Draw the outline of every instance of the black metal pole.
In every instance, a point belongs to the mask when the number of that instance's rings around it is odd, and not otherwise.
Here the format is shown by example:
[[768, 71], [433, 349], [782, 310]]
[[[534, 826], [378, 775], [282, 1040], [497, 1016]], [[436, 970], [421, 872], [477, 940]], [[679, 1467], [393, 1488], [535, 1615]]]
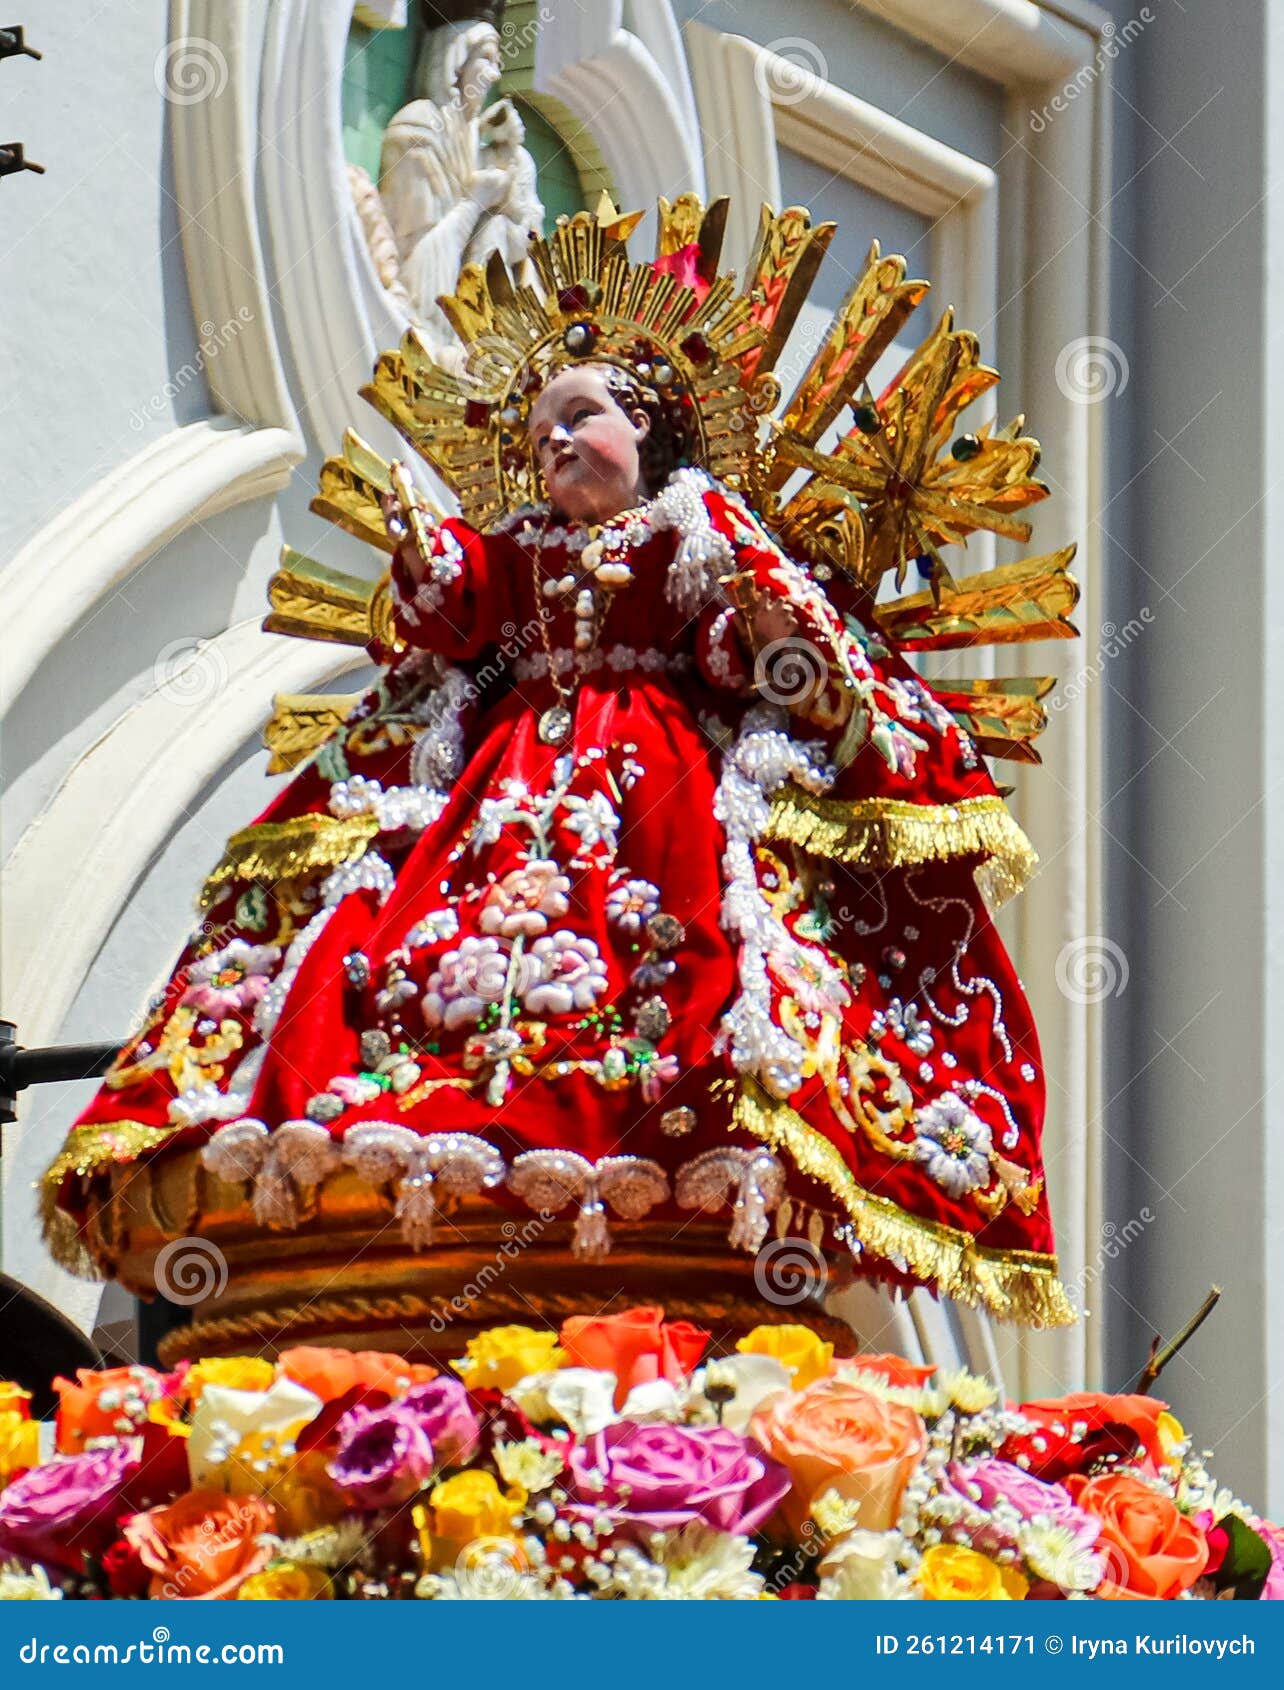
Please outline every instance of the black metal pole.
[[0, 1122], [13, 1122], [16, 1118], [16, 1094], [30, 1085], [73, 1081], [101, 1077], [123, 1049], [123, 1042], [80, 1044], [26, 1049], [17, 1044], [15, 1024], [0, 1019]]

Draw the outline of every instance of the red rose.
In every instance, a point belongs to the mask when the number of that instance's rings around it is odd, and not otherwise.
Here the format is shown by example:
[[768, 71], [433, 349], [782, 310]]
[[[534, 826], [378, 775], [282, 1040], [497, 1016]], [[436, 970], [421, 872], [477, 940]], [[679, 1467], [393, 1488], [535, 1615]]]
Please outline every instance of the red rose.
[[135, 1548], [123, 1538], [119, 1538], [109, 1546], [102, 1556], [102, 1567], [112, 1594], [118, 1598], [140, 1598], [146, 1595], [150, 1580], [149, 1571], [143, 1564]]
[[1165, 1459], [1158, 1429], [1159, 1416], [1167, 1410], [1167, 1403], [1146, 1396], [1084, 1392], [1019, 1404], [1017, 1412], [1034, 1423], [1035, 1431], [1010, 1437], [999, 1450], [1000, 1458], [1017, 1463], [1036, 1477], [1053, 1483], [1101, 1464], [1108, 1458], [1141, 1464], [1150, 1474], [1158, 1473]]

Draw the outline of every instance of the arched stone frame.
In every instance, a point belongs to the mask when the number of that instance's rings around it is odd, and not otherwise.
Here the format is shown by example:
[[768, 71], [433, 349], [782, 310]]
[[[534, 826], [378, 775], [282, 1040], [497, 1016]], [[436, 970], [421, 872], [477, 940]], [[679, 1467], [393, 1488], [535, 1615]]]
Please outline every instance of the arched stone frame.
[[[700, 109], [732, 129], [734, 146], [705, 150], [709, 190], [738, 196], [727, 244], [733, 262], [747, 251], [759, 199], [780, 200], [776, 145], [787, 144], [868, 188], [934, 217], [932, 278], [938, 293], [956, 301], [960, 323], [992, 338], [999, 276], [1018, 278], [1005, 307], [995, 360], [1046, 449], [1041, 471], [1055, 496], [1034, 514], [1033, 552], [1077, 538], [1083, 638], [1070, 652], [1016, 647], [1004, 651], [1005, 672], [1069, 674], [1095, 663], [1100, 618], [1102, 537], [1094, 519], [1100, 504], [1104, 422], [1100, 411], [1073, 399], [1057, 381], [1057, 354], [1077, 338], [1104, 332], [1106, 317], [1109, 57], [1099, 50], [1113, 23], [1091, 0], [947, 0], [926, 8], [913, 0], [853, 0], [857, 5], [992, 80], [1005, 95], [1004, 154], [992, 170], [910, 129], [893, 116], [819, 80], [799, 99], [771, 100], [769, 90], [787, 87], [767, 48], [693, 23], [684, 30]], [[1060, 712], [1043, 745], [1044, 768], [1015, 771], [1014, 808], [1043, 853], [1044, 867], [1004, 921], [1041, 1029], [1050, 1081], [1047, 1151], [1063, 1272], [1075, 1283], [1100, 1228], [1102, 1148], [1101, 1010], [1058, 991], [1051, 964], [1068, 941], [1102, 930], [1101, 725], [1098, 690], [1088, 688], [1076, 707]], [[1097, 1380], [1101, 1364], [1100, 1323], [1083, 1322], [1064, 1333], [996, 1333], [1008, 1387], [1030, 1391]], [[1022, 120], [1058, 89], [1077, 78], [1085, 87], [1052, 124], [1035, 133]], [[1000, 219], [999, 207], [1016, 205], [1023, 215]]]

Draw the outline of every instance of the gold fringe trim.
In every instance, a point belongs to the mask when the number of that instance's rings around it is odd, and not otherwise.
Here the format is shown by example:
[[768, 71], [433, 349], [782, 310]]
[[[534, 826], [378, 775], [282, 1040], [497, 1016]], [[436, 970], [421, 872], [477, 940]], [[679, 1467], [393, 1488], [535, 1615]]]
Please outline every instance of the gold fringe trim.
[[731, 1122], [777, 1150], [785, 1149], [799, 1170], [825, 1185], [839, 1200], [861, 1245], [880, 1257], [904, 1259], [915, 1278], [936, 1288], [939, 1294], [973, 1306], [980, 1305], [997, 1318], [1039, 1328], [1074, 1325], [1077, 1318], [1059, 1277], [1056, 1257], [1033, 1252], [985, 1249], [967, 1231], [911, 1216], [893, 1202], [863, 1189], [856, 1181], [836, 1147], [787, 1104], [772, 1098], [752, 1081], [743, 1082]]
[[1000, 901], [1021, 889], [1031, 876], [1038, 862], [1034, 848], [999, 796], [990, 795], [962, 800], [954, 805], [923, 805], [892, 799], [845, 801], [814, 796], [790, 785], [775, 799], [764, 838], [791, 843], [818, 857], [856, 863], [875, 868], [889, 868], [981, 853], [990, 857], [987, 896]]
[[44, 1240], [55, 1261], [70, 1273], [82, 1279], [100, 1280], [106, 1277], [102, 1263], [96, 1259], [75, 1219], [57, 1204], [64, 1181], [71, 1175], [87, 1180], [112, 1164], [130, 1162], [165, 1142], [183, 1128], [173, 1125], [158, 1127], [131, 1120], [122, 1120], [110, 1123], [90, 1124], [72, 1129], [63, 1148], [39, 1181], [39, 1206]]
[[311, 812], [286, 821], [255, 824], [229, 837], [222, 860], [206, 879], [200, 897], [201, 909], [213, 903], [227, 882], [233, 880], [277, 880], [323, 868], [335, 867], [360, 855], [379, 829], [378, 819], [370, 813], [342, 819]]

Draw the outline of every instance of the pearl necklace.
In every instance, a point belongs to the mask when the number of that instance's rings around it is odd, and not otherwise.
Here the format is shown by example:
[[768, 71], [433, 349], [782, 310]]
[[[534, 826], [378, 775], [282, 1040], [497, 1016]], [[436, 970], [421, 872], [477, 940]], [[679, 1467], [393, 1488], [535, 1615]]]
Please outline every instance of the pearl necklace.
[[[595, 649], [615, 593], [631, 584], [634, 574], [622, 555], [646, 538], [650, 530], [642, 507], [619, 514], [606, 524], [587, 526], [588, 539], [580, 551], [581, 575], [568, 573], [558, 578], [543, 576], [540, 558], [548, 537], [550, 512], [531, 553], [532, 579], [541, 641], [548, 661], [548, 678], [559, 700], [540, 715], [537, 734], [543, 743], [556, 746], [568, 741], [573, 725], [571, 702], [585, 663]], [[547, 601], [575, 596], [574, 648], [576, 659], [573, 684], [564, 686], [557, 672], [551, 633], [553, 613]], [[597, 585], [585, 584], [590, 577]], [[598, 589], [606, 596], [604, 604]]]

